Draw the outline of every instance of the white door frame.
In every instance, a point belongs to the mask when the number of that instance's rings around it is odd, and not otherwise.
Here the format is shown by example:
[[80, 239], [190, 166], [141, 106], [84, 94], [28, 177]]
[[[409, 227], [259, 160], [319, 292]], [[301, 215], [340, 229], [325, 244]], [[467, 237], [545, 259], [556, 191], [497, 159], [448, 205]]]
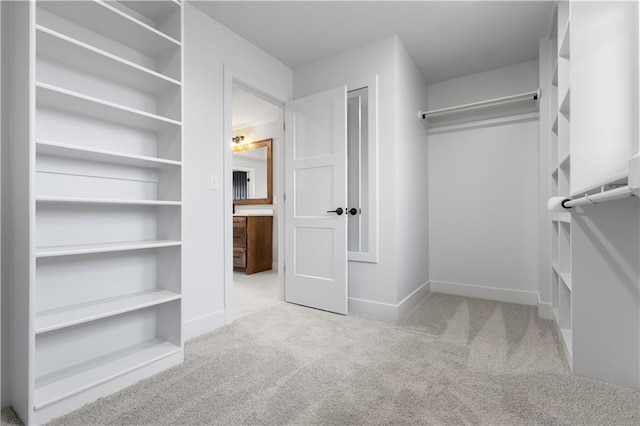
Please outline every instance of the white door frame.
[[[256, 88], [236, 77], [231, 66], [223, 64], [223, 140], [230, 143], [223, 143], [224, 149], [223, 167], [224, 177], [231, 176], [233, 170], [231, 145], [232, 137], [232, 89], [234, 80], [256, 95], [281, 107], [279, 121], [284, 124], [284, 105], [286, 101]], [[277, 158], [277, 167], [273, 167], [274, 181], [278, 183], [274, 188], [274, 203], [277, 207], [278, 275], [278, 298], [284, 301], [285, 287], [284, 267], [285, 251], [285, 242], [284, 231], [285, 227], [284, 188], [284, 126], [280, 127], [276, 136], [279, 142], [277, 146], [273, 145], [274, 153], [274, 158]], [[234, 319], [233, 258], [233, 202], [232, 179], [225, 178], [221, 181], [224, 182], [224, 251], [225, 255], [224, 264], [224, 310], [225, 324], [231, 324]]]

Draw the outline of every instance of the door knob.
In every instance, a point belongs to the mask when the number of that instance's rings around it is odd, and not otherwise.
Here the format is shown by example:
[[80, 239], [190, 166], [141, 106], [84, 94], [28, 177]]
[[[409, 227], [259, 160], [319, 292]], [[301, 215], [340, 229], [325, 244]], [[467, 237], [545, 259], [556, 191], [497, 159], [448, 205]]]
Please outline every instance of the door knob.
[[355, 215], [359, 214], [359, 209], [353, 208], [347, 210], [347, 214]]
[[332, 211], [327, 211], [327, 213], [335, 213], [340, 216], [341, 215], [342, 215], [344, 211], [343, 208], [339, 207], [338, 208]]

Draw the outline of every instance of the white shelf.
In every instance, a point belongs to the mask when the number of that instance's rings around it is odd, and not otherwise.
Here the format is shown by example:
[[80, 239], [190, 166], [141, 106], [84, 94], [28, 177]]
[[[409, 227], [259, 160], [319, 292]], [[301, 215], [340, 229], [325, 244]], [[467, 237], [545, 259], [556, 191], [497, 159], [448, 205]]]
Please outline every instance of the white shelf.
[[552, 268], [553, 268], [556, 274], [560, 275], [560, 267], [558, 262], [553, 262], [552, 264]]
[[559, 168], [557, 166], [552, 173], [551, 175], [556, 181], [558, 177], [558, 172]]
[[115, 243], [102, 243], [75, 245], [54, 246], [40, 247], [36, 247], [36, 258], [89, 254], [147, 249], [177, 246], [181, 245], [181, 241], [171, 240], [149, 240], [147, 241], [117, 242]]
[[36, 334], [44, 333], [104, 318], [169, 302], [180, 299], [180, 295], [171, 291], [163, 290], [152, 290], [128, 295], [120, 296], [94, 302], [86, 303], [68, 307], [50, 310], [36, 313], [35, 324], [35, 330]]
[[145, 200], [123, 199], [111, 199], [89, 198], [65, 197], [58, 197], [40, 196], [35, 198], [37, 203], [57, 203], [80, 204], [100, 204], [131, 205], [165, 206], [180, 206], [182, 202], [178, 201]]
[[568, 20], [563, 32], [561, 35], [561, 44], [558, 53], [559, 56], [566, 59], [570, 59], [570, 20]]
[[181, 7], [181, 3], [174, 0], [168, 0], [156, 1], [150, 0], [144, 1], [136, 0], [134, 1], [120, 1], [121, 4], [150, 20], [156, 22], [167, 15], [177, 10], [176, 9]]
[[562, 114], [568, 118], [570, 117], [570, 89], [568, 88], [564, 95], [563, 95], [559, 110]]
[[555, 117], [552, 125], [552, 129], [553, 133], [557, 136], [558, 134], [558, 123], [559, 119], [558, 118], [558, 114], [555, 114]]
[[35, 408], [39, 409], [116, 378], [172, 355], [180, 353], [182, 349], [178, 346], [160, 339], [152, 339], [123, 350], [53, 373], [36, 379], [35, 398]]
[[560, 329], [562, 340], [563, 345], [568, 355], [568, 358], [572, 357], [572, 331], [571, 329], [567, 329], [561, 328], [563, 329]]
[[560, 273], [561, 280], [565, 285], [567, 289], [568, 289], [570, 293], [572, 290], [571, 274], [569, 273], [562, 273], [561, 275]]
[[88, 161], [104, 163], [109, 163], [135, 167], [155, 169], [174, 166], [179, 167], [182, 163], [178, 161], [171, 160], [154, 157], [125, 154], [120, 152], [90, 148], [77, 145], [63, 143], [39, 139], [36, 142], [36, 150], [37, 154], [56, 156]]
[[552, 76], [551, 85], [557, 87], [558, 85], [558, 65], [557, 60], [555, 63], [553, 72]]
[[569, 224], [571, 223], [571, 213], [567, 212], [560, 212], [558, 213], [557, 214], [558, 222]]
[[181, 83], [173, 79], [129, 61], [116, 56], [42, 26], [38, 25], [36, 38], [37, 54], [69, 65], [74, 68], [132, 87], [157, 95], [167, 90], [179, 88]]
[[175, 120], [120, 105], [47, 84], [39, 82], [36, 85], [36, 98], [37, 104], [49, 108], [68, 112], [78, 115], [85, 116], [126, 126], [156, 132], [179, 128], [181, 123]]
[[165, 52], [181, 48], [181, 43], [152, 27], [134, 18], [103, 1], [81, 1], [75, 2], [45, 1], [38, 3], [38, 6], [65, 19], [85, 27], [115, 41], [139, 51], [158, 56]]
[[570, 153], [567, 153], [561, 160], [559, 163], [559, 168], [564, 170], [568, 172], [570, 169]]

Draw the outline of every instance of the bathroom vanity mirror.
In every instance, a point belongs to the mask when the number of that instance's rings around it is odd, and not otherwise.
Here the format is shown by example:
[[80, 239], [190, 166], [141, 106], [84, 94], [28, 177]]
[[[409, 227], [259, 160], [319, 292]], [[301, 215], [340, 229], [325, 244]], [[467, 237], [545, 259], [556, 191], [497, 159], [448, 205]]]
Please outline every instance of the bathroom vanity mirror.
[[248, 143], [236, 143], [232, 146], [233, 158], [233, 188], [234, 204], [239, 205], [268, 204], [272, 204], [273, 197], [272, 166], [272, 139], [267, 139]]

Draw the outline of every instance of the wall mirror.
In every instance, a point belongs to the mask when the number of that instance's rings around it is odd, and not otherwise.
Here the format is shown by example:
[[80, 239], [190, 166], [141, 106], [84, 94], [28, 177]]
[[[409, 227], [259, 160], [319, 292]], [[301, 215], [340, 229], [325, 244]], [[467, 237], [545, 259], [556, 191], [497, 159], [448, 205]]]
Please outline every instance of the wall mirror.
[[268, 204], [272, 204], [273, 197], [272, 158], [272, 139], [268, 139], [246, 143], [237, 136], [232, 147], [233, 169], [233, 190], [234, 204], [239, 205]]

